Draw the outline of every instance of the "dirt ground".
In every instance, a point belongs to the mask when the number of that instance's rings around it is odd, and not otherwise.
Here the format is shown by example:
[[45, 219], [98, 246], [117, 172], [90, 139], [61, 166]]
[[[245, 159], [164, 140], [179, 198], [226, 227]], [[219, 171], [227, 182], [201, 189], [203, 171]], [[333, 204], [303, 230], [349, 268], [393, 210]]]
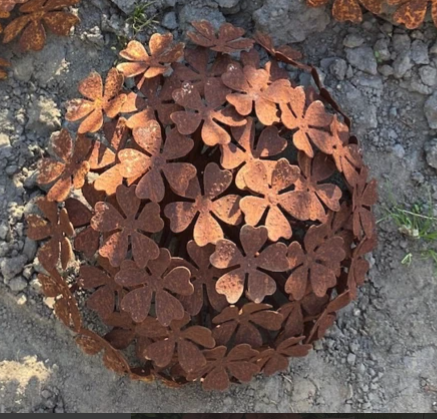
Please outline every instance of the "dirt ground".
[[[73, 344], [72, 335], [56, 319], [41, 295], [36, 275], [41, 268], [36, 258], [37, 245], [25, 237], [24, 216], [32, 210], [32, 201], [42, 193], [35, 183], [36, 164], [52, 133], [64, 125], [65, 100], [77, 97], [76, 84], [93, 69], [103, 73], [113, 65], [121, 42], [128, 34], [132, 0], [83, 0], [77, 10], [82, 22], [68, 40], [50, 37], [46, 48], [42, 53], [22, 55], [16, 47], [0, 46], [0, 55], [11, 60], [13, 67], [9, 81], [0, 84], [0, 376], [0, 412], [273, 412], [337, 412], [405, 412], [428, 413], [437, 411], [437, 268], [430, 259], [421, 257], [421, 243], [406, 237], [386, 215], [386, 208], [395, 200], [406, 208], [418, 201], [426, 201], [437, 216], [437, 98], [433, 96], [437, 85], [437, 30], [429, 21], [419, 30], [407, 31], [366, 13], [360, 26], [333, 22], [324, 8], [308, 14], [302, 0], [271, 1], [222, 0], [196, 1], [158, 0], [147, 13], [157, 13], [156, 26], [159, 30], [171, 29], [179, 39], [190, 21], [204, 17], [216, 23], [227, 20], [253, 31], [256, 26], [269, 31], [282, 42], [299, 41], [296, 45], [305, 55], [305, 60], [319, 68], [326, 85], [353, 120], [353, 130], [362, 143], [366, 160], [379, 183], [380, 202], [377, 207], [379, 245], [370, 258], [372, 268], [367, 283], [361, 288], [358, 300], [342, 311], [336, 324], [306, 359], [292, 360], [288, 372], [268, 378], [259, 377], [248, 385], [234, 386], [225, 393], [204, 393], [197, 383], [176, 391], [155, 383], [132, 382], [105, 369], [98, 356], [86, 356]], [[413, 257], [410, 265], [400, 263], [409, 252]], [[145, 41], [149, 35], [146, 30], [138, 36]], [[305, 84], [309, 80], [302, 74], [299, 81]]]

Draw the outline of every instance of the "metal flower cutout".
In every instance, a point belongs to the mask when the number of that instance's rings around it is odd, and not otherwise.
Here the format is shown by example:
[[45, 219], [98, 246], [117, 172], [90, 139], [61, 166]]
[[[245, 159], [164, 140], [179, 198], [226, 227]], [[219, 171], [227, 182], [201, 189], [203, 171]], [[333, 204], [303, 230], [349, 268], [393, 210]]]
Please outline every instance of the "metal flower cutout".
[[172, 113], [181, 109], [173, 100], [172, 95], [173, 91], [180, 86], [179, 82], [174, 74], [163, 81], [158, 77], [144, 80], [141, 87], [138, 92], [130, 92], [127, 96], [127, 98], [121, 109], [121, 113], [125, 114], [129, 114], [127, 121], [127, 126], [132, 129], [136, 128], [143, 127], [151, 120], [158, 119], [162, 124], [167, 125], [172, 123], [170, 117]]
[[[193, 326], [185, 328], [190, 322], [190, 316], [186, 313], [181, 320], [173, 320], [167, 329], [157, 323], [157, 319], [150, 319], [147, 325], [150, 331], [150, 337], [155, 338], [160, 335], [165, 339], [159, 339], [147, 346], [144, 351], [145, 358], [152, 360], [159, 368], [164, 368], [171, 363], [176, 347], [178, 358], [180, 365], [187, 374], [196, 369], [204, 367], [207, 362], [199, 347], [212, 348], [216, 345], [210, 329], [200, 326]], [[141, 329], [144, 336], [148, 336], [147, 330], [142, 323]]]
[[239, 208], [239, 204], [240, 196], [233, 194], [219, 197], [228, 189], [232, 181], [232, 176], [230, 172], [225, 170], [221, 170], [217, 164], [213, 163], [209, 163], [204, 170], [203, 179], [203, 194], [197, 176], [191, 181], [187, 190], [181, 196], [192, 200], [195, 202], [185, 201], [181, 201], [168, 204], [164, 210], [165, 216], [170, 219], [170, 227], [173, 232], [178, 233], [185, 231], [195, 218], [198, 213], [199, 215], [195, 222], [193, 236], [195, 242], [201, 247], [211, 243], [215, 243], [224, 237], [222, 228], [214, 216], [229, 225], [238, 225], [241, 221], [241, 212]]
[[331, 183], [322, 183], [335, 173], [335, 168], [333, 163], [328, 156], [318, 153], [313, 160], [309, 159], [304, 153], [298, 153], [298, 163], [301, 170], [301, 174], [295, 184], [295, 189], [290, 194], [291, 198], [282, 203], [283, 208], [299, 220], [319, 220], [323, 222], [327, 220], [327, 213], [324, 207], [325, 206], [330, 210], [335, 212], [340, 210], [340, 200], [342, 196], [342, 192], [339, 186]]
[[[21, 48], [25, 51], [31, 50], [36, 51], [42, 50], [46, 41], [46, 32], [45, 28], [47, 28], [53, 33], [59, 36], [67, 36], [70, 32], [71, 28], [79, 22], [79, 18], [75, 15], [71, 13], [62, 11], [62, 9], [76, 4], [81, 0], [29, 0], [18, 9], [23, 15], [17, 18], [7, 25], [4, 31], [3, 43], [7, 43], [11, 41], [23, 31], [19, 43]], [[16, 3], [23, 3], [23, 1], [15, 2]]]
[[239, 115], [233, 107], [223, 107], [227, 100], [227, 96], [230, 90], [225, 87], [219, 78], [209, 78], [204, 85], [204, 102], [195, 86], [189, 83], [184, 83], [183, 87], [173, 92], [173, 97], [176, 103], [184, 107], [186, 111], [178, 111], [171, 114], [171, 119], [176, 125], [179, 132], [184, 135], [189, 135], [194, 133], [202, 123], [201, 135], [203, 142], [208, 146], [212, 146], [226, 144], [230, 142], [231, 138], [227, 131], [222, 127], [217, 122], [233, 127], [245, 125], [246, 120]]
[[10, 12], [17, 4], [20, 4], [25, 3], [29, 0], [2, 0], [2, 2], [0, 5], [0, 13]]
[[[360, 5], [375, 14], [381, 14], [382, 8], [382, 0], [335, 0], [332, 9], [332, 14], [335, 19], [339, 21], [352, 21], [350, 22], [358, 23], [362, 21], [362, 11]], [[319, 7], [327, 4], [328, 0], [307, 0], [307, 4], [312, 7]]]
[[270, 160], [265, 160], [280, 154], [287, 146], [287, 141], [279, 135], [278, 129], [274, 126], [264, 128], [256, 140], [255, 125], [253, 118], [249, 117], [244, 127], [236, 127], [232, 129], [232, 136], [236, 143], [232, 142], [221, 146], [221, 165], [226, 169], [233, 169], [240, 168], [235, 178], [235, 184], [240, 189], [245, 189], [244, 174], [252, 165], [262, 159], [265, 163], [266, 168], [271, 169], [275, 163]]
[[314, 158], [314, 151], [311, 144], [311, 141], [319, 147], [327, 142], [330, 135], [328, 129], [332, 120], [332, 115], [326, 112], [324, 104], [318, 100], [311, 102], [308, 107], [305, 91], [301, 85], [297, 87], [287, 89], [288, 100], [280, 102], [281, 116], [281, 120], [285, 127], [291, 130], [298, 130], [293, 133], [293, 142], [296, 148], [304, 152], [310, 158]]
[[289, 247], [288, 252], [289, 266], [293, 270], [285, 285], [285, 291], [293, 296], [294, 299], [299, 300], [303, 298], [309, 285], [316, 296], [323, 297], [329, 288], [334, 287], [337, 283], [336, 278], [340, 272], [340, 263], [345, 257], [345, 253], [342, 247], [343, 238], [336, 236], [326, 240], [324, 238], [326, 225], [311, 226], [304, 237], [304, 251], [298, 242], [293, 242]]
[[60, 258], [62, 268], [65, 269], [73, 258], [73, 254], [71, 244], [68, 238], [74, 236], [74, 229], [69, 219], [67, 211], [63, 208], [58, 212], [57, 204], [48, 200], [47, 198], [38, 198], [37, 205], [46, 219], [36, 214], [31, 214], [27, 217], [28, 229], [27, 236], [33, 240], [43, 240], [48, 238], [49, 240], [38, 252], [38, 258], [40, 262], [46, 270], [54, 270]]
[[98, 131], [102, 127], [104, 120], [103, 118], [104, 114], [109, 118], [114, 118], [120, 113], [122, 105], [126, 100], [126, 94], [120, 93], [124, 79], [123, 75], [113, 68], [108, 73], [104, 86], [100, 74], [93, 72], [86, 78], [80, 82], [78, 90], [86, 99], [73, 99], [67, 105], [66, 119], [69, 121], [75, 121], [82, 120], [78, 130], [79, 134]]
[[170, 266], [171, 260], [170, 252], [166, 249], [160, 249], [158, 257], [152, 260], [147, 263], [147, 271], [138, 267], [136, 264], [128, 260], [124, 261], [119, 272], [116, 276], [116, 282], [125, 287], [137, 287], [125, 295], [121, 303], [121, 308], [130, 314], [133, 320], [137, 323], [144, 321], [147, 317], [150, 311], [153, 295], [156, 314], [158, 320], [162, 325], [167, 326], [174, 320], [181, 320], [184, 315], [184, 310], [180, 301], [170, 293], [183, 296], [189, 295], [193, 293], [193, 286], [190, 282], [191, 273], [187, 268], [180, 266], [173, 269], [167, 272]]
[[198, 47], [194, 49], [186, 49], [184, 56], [186, 63], [176, 63], [173, 65], [175, 77], [179, 80], [184, 83], [188, 82], [198, 89], [200, 94], [204, 96], [204, 87], [209, 78], [219, 77], [227, 70], [227, 66], [232, 62], [231, 58], [227, 55], [218, 55], [211, 65], [209, 62], [210, 54], [207, 48]]
[[138, 214], [141, 205], [141, 201], [136, 195], [136, 186], [127, 187], [120, 185], [117, 189], [116, 194], [117, 202], [121, 210], [121, 212], [108, 202], [98, 202], [95, 206], [95, 214], [91, 220], [91, 228], [102, 233], [110, 233], [99, 250], [100, 255], [109, 259], [111, 265], [115, 267], [120, 266], [123, 261], [126, 257], [129, 245], [129, 237], [132, 250], [132, 254], [135, 261], [138, 266], [144, 268], [147, 264], [149, 260], [157, 259], [159, 255], [159, 249], [157, 244], [142, 232], [152, 233], [156, 233], [162, 230], [163, 226], [163, 222], [160, 216], [159, 206], [155, 203], [147, 203]]
[[257, 31], [254, 37], [256, 42], [269, 52], [274, 58], [280, 61], [288, 63], [293, 64], [298, 60], [302, 58], [302, 54], [298, 51], [287, 45], [283, 45], [277, 48], [274, 45], [273, 41], [270, 36], [259, 31]]
[[378, 197], [376, 180], [373, 180], [367, 183], [368, 172], [367, 168], [363, 168], [353, 193], [353, 209], [352, 207], [353, 215], [353, 231], [355, 236], [361, 238], [363, 232], [369, 238], [374, 235], [375, 223], [375, 219], [371, 209], [376, 202]]
[[418, 1], [406, 0], [386, 0], [389, 5], [399, 6], [393, 17], [393, 19], [396, 23], [405, 25], [406, 29], [416, 29], [423, 23], [429, 6], [430, 6], [432, 19], [435, 26], [437, 27], [437, 5], [435, 1], [431, 0], [422, 0]]
[[10, 62], [0, 57], [0, 80], [4, 80], [7, 78], [8, 74], [6, 70], [8, 68], [11, 66]]
[[202, 386], [204, 390], [224, 390], [228, 388], [230, 384], [230, 378], [235, 378], [242, 382], [248, 382], [259, 372], [259, 368], [254, 361], [257, 357], [259, 352], [253, 349], [247, 344], [242, 344], [234, 347], [228, 352], [226, 346], [219, 346], [213, 349], [204, 351], [204, 355], [207, 360], [206, 366], [198, 372], [191, 373], [191, 378], [196, 378], [203, 375]]
[[120, 52], [120, 56], [128, 61], [118, 65], [117, 69], [124, 74], [127, 78], [136, 76], [140, 76], [137, 86], [141, 88], [145, 80], [153, 78], [166, 73], [170, 68], [170, 64], [179, 60], [183, 57], [184, 43], [173, 44], [173, 35], [170, 33], [163, 35], [156, 33], [151, 36], [149, 43], [149, 47], [150, 55], [142, 44], [136, 40], [130, 41], [126, 48]]
[[118, 153], [120, 164], [119, 171], [122, 176], [128, 178], [140, 178], [136, 188], [136, 196], [141, 199], [149, 199], [153, 202], [160, 202], [164, 199], [165, 193], [164, 175], [172, 190], [180, 194], [185, 193], [191, 180], [196, 176], [196, 169], [193, 164], [173, 161], [181, 158], [187, 155], [193, 147], [193, 141], [181, 135], [174, 128], [169, 132], [163, 145], [161, 126], [156, 120], [151, 120], [142, 128], [134, 129], [133, 136], [136, 143], [145, 153], [132, 148], [126, 148]]
[[290, 239], [292, 235], [292, 228], [289, 221], [283, 213], [281, 208], [289, 209], [294, 206], [288, 201], [295, 201], [295, 193], [291, 192], [281, 193], [293, 186], [299, 178], [300, 172], [299, 167], [291, 165], [286, 158], [278, 160], [270, 171], [267, 170], [264, 163], [260, 161], [252, 164], [249, 170], [245, 172], [244, 177], [245, 183], [248, 189], [262, 196], [249, 195], [243, 198], [240, 202], [240, 207], [245, 217], [246, 224], [253, 226], [258, 225], [263, 216], [266, 211], [265, 226], [268, 232], [268, 236], [270, 240], [276, 242], [281, 238]]
[[260, 352], [259, 358], [257, 362], [260, 368], [265, 375], [270, 376], [280, 371], [286, 370], [288, 367], [290, 357], [305, 357], [312, 348], [312, 345], [304, 344], [300, 344], [305, 337], [292, 337], [277, 343], [275, 348], [270, 348]]
[[257, 118], [263, 124], [268, 126], [279, 121], [277, 104], [286, 103], [289, 99], [289, 91], [291, 87], [290, 81], [285, 79], [279, 79], [270, 84], [270, 74], [264, 69], [257, 69], [250, 65], [245, 66], [242, 68], [238, 65], [230, 64], [226, 73], [221, 76], [223, 84], [236, 92], [227, 94], [226, 98], [229, 103], [233, 105], [239, 114], [243, 116], [248, 116], [254, 107]]
[[[200, 45], [190, 49], [173, 43], [171, 35], [153, 35], [148, 49], [133, 41], [122, 54], [128, 60], [109, 72], [105, 87], [100, 76], [94, 73], [79, 84], [84, 98], [70, 104], [67, 117], [81, 122], [76, 142], [65, 129], [53, 139], [54, 158], [44, 158], [40, 164], [39, 183], [49, 185], [46, 196], [36, 201], [43, 213], [28, 216], [28, 237], [42, 242], [37, 256], [49, 275], [40, 275], [43, 292], [55, 299], [54, 312], [75, 334], [78, 345], [88, 354], [102, 353], [105, 366], [134, 380], [148, 381], [158, 380], [174, 389], [199, 379], [205, 390], [224, 390], [234, 383], [248, 382], [258, 373], [269, 375], [287, 368], [289, 357], [306, 356], [315, 340], [321, 338], [336, 319], [336, 312], [355, 299], [370, 267], [365, 257], [377, 243], [372, 207], [377, 198], [375, 181], [368, 181], [369, 170], [364, 164], [358, 141], [350, 132], [350, 121], [322, 85], [315, 68], [297, 62], [298, 54], [288, 46], [276, 48], [268, 35], [256, 34], [257, 49], [252, 48], [253, 41], [242, 38], [243, 31], [226, 23], [217, 33], [208, 22], [195, 23], [191, 40]], [[281, 62], [310, 73], [316, 87], [306, 91], [294, 85]], [[86, 290], [86, 306], [97, 313], [104, 327], [95, 326], [103, 335], [88, 330], [82, 321], [82, 298]], [[43, 7], [53, 7], [71, 0], [38, 0]], [[75, 269], [65, 270], [76, 255], [80, 266], [78, 276]], [[135, 83], [122, 84], [125, 76], [133, 77]]]
[[56, 269], [49, 269], [49, 275], [39, 274], [38, 279], [44, 292], [47, 297], [55, 299], [54, 306], [54, 311], [58, 318], [69, 328], [75, 332], [79, 332], [82, 321], [77, 302], [72, 293], [71, 289]]
[[274, 243], [261, 250], [268, 238], [267, 228], [263, 227], [253, 227], [245, 224], [240, 231], [240, 240], [244, 255], [234, 242], [226, 239], [220, 240], [216, 243], [216, 251], [212, 254], [210, 259], [213, 266], [220, 269], [234, 268], [219, 278], [216, 285], [217, 292], [226, 296], [227, 300], [230, 304], [235, 304], [243, 294], [247, 277], [247, 288], [246, 295], [252, 302], [261, 303], [266, 296], [271, 295], [276, 291], [276, 281], [264, 271], [279, 272], [287, 271], [289, 264], [286, 255], [287, 249], [284, 243]]
[[89, 206], [85, 205], [81, 200], [74, 198], [68, 198], [65, 202], [65, 207], [69, 216], [70, 221], [75, 228], [80, 228], [85, 227], [81, 231], [77, 233], [74, 239], [74, 248], [78, 251], [83, 252], [86, 257], [90, 259], [95, 255], [99, 247], [99, 243], [100, 233], [90, 227], [91, 220], [94, 214], [94, 207], [96, 203], [104, 199], [104, 194], [95, 190], [94, 185], [86, 182], [82, 189], [83, 196]]
[[[192, 240], [187, 243], [186, 249], [192, 263], [182, 258], [173, 258], [172, 262], [176, 266], [185, 266], [190, 270], [191, 276], [191, 281], [194, 287], [194, 291], [191, 295], [185, 296], [181, 296], [180, 300], [186, 311], [192, 316], [199, 314], [205, 304], [209, 302], [212, 308], [220, 313], [223, 309], [228, 305], [226, 299], [223, 295], [218, 294], [215, 288], [216, 282], [220, 275], [220, 271], [212, 266], [210, 262], [210, 256], [214, 251], [215, 247], [211, 244], [201, 247]], [[207, 299], [204, 297], [205, 291]]]
[[253, 46], [254, 41], [243, 37], [245, 30], [241, 28], [236, 27], [229, 23], [225, 23], [220, 27], [217, 36], [215, 30], [211, 23], [205, 20], [201, 20], [203, 21], [191, 22], [196, 31], [187, 33], [188, 37], [196, 44], [218, 52], [230, 54], [242, 50], [250, 48]]
[[87, 299], [87, 307], [97, 312], [102, 319], [107, 319], [115, 312], [117, 295], [119, 297], [123, 288], [115, 282], [115, 276], [120, 269], [112, 267], [107, 259], [100, 257], [98, 259], [98, 266], [91, 266], [83, 265], [80, 269], [78, 282], [81, 287], [88, 290], [93, 289], [97, 290]]
[[258, 328], [259, 327], [267, 330], [276, 331], [280, 329], [282, 325], [283, 317], [280, 313], [270, 310], [273, 306], [266, 304], [247, 303], [240, 309], [234, 306], [225, 308], [220, 314], [212, 319], [212, 323], [218, 325], [213, 330], [213, 335], [218, 345], [226, 345], [234, 335], [234, 342], [236, 345], [245, 343], [250, 345], [254, 348], [258, 348], [262, 346], [263, 342], [263, 338]]
[[59, 134], [55, 135], [52, 142], [53, 150], [56, 155], [61, 161], [54, 160], [49, 158], [41, 160], [37, 179], [38, 183], [43, 185], [55, 182], [48, 193], [47, 198], [52, 201], [63, 202], [69, 195], [72, 188], [79, 189], [84, 185], [86, 176], [90, 168], [87, 158], [92, 145], [91, 141], [86, 137], [79, 134], [74, 145], [70, 134], [66, 129], [62, 129]]

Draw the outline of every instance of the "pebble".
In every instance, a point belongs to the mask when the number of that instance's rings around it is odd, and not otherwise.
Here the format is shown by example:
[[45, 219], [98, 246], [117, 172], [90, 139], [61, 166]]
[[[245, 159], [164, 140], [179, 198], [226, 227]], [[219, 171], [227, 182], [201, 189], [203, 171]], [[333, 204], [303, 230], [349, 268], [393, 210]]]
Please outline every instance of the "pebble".
[[22, 291], [26, 288], [28, 284], [26, 280], [21, 276], [18, 276], [11, 279], [8, 284], [9, 288], [14, 292], [18, 292]]
[[422, 82], [423, 83], [428, 86], [432, 87], [436, 85], [437, 79], [437, 71], [434, 67], [427, 65], [422, 67], [419, 70], [419, 75]]
[[434, 92], [427, 100], [425, 103], [424, 107], [424, 111], [429, 127], [433, 129], [437, 129], [437, 92]]
[[364, 38], [359, 35], [355, 34], [348, 34], [343, 41], [343, 45], [348, 48], [353, 48], [360, 47], [364, 42]]
[[356, 360], [356, 355], [352, 353], [349, 353], [347, 357], [347, 363], [350, 365], [354, 365]]
[[398, 144], [397, 143], [394, 147], [393, 145], [392, 151], [395, 156], [400, 159], [402, 159], [404, 158], [406, 153], [404, 148], [402, 145]]
[[432, 141], [425, 146], [426, 156], [426, 160], [429, 166], [435, 169], [437, 169], [437, 139], [433, 139]]
[[27, 298], [25, 294], [22, 293], [18, 295], [16, 301], [19, 306], [25, 305], [27, 301]]
[[37, 242], [26, 237], [24, 244], [23, 250], [23, 254], [27, 257], [27, 261], [30, 262], [34, 260], [37, 250]]
[[5, 281], [9, 280], [21, 273], [27, 261], [27, 259], [24, 255], [20, 255], [12, 258], [4, 259], [0, 264], [0, 269], [2, 274]]
[[175, 12], [171, 11], [173, 12], [166, 13], [163, 18], [161, 22], [161, 25], [168, 29], [172, 30], [177, 28], [179, 26], [178, 25]]
[[376, 75], [377, 73], [377, 63], [375, 58], [373, 49], [364, 45], [363, 47], [360, 47], [352, 49], [346, 49], [346, 53], [347, 59], [351, 65], [360, 70], [369, 74]]
[[429, 64], [430, 60], [429, 59], [428, 50], [427, 46], [423, 41], [419, 40], [415, 40], [412, 44], [410, 52], [410, 55], [413, 62], [420, 65], [423, 64]]

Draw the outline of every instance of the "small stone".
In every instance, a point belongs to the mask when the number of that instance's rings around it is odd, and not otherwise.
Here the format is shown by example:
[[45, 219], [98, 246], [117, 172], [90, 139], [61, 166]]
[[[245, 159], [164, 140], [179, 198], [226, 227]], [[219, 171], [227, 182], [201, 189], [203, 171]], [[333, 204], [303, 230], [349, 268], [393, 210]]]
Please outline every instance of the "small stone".
[[386, 39], [380, 39], [375, 43], [374, 47], [373, 47], [376, 59], [379, 62], [383, 62], [388, 61], [391, 59], [391, 55], [389, 49], [389, 41]]
[[35, 257], [37, 250], [37, 242], [26, 237], [23, 249], [23, 253], [27, 258], [27, 262], [32, 262]]
[[46, 389], [45, 389], [41, 391], [41, 395], [44, 399], [48, 399], [52, 396], [52, 392]]
[[429, 127], [433, 129], [437, 129], [437, 92], [434, 92], [427, 100], [425, 103], [424, 108], [424, 112], [428, 122]]
[[427, 45], [422, 41], [420, 40], [415, 40], [412, 44], [410, 54], [412, 61], [417, 64], [429, 64], [430, 61], [429, 58]]
[[422, 82], [424, 84], [431, 87], [435, 86], [437, 82], [437, 71], [434, 67], [428, 65], [421, 67], [419, 70], [419, 75]]
[[171, 11], [171, 12], [165, 14], [161, 22], [161, 25], [168, 29], [173, 30], [177, 28], [179, 26], [178, 25], [175, 12]]
[[41, 96], [34, 100], [29, 104], [28, 113], [28, 121], [25, 128], [30, 132], [33, 132], [41, 136], [49, 136], [50, 134], [61, 126], [60, 119], [61, 113], [56, 104], [53, 100], [43, 96]]
[[27, 259], [24, 255], [20, 255], [15, 257], [2, 260], [0, 264], [0, 269], [2, 274], [5, 281], [9, 280], [21, 273], [27, 261]]
[[122, 10], [125, 14], [130, 15], [135, 9], [135, 5], [137, 0], [110, 0], [118, 6], [120, 10]]
[[240, 0], [215, 0], [220, 7], [225, 8], [232, 8], [238, 5], [238, 4]]
[[397, 158], [402, 159], [405, 157], [405, 150], [401, 144], [395, 144], [397, 145], [393, 146], [392, 151], [393, 153]]
[[408, 35], [404, 34], [395, 34], [392, 39], [392, 40], [393, 49], [398, 53], [403, 53], [409, 51], [411, 47], [411, 41]]
[[437, 139], [433, 139], [425, 148], [426, 154], [426, 160], [429, 166], [435, 169], [437, 169]]
[[347, 70], [347, 63], [345, 60], [338, 58], [340, 59], [335, 59], [333, 63], [330, 66], [330, 71], [336, 78], [336, 79], [341, 81], [345, 79]]
[[7, 225], [5, 224], [1, 224], [0, 227], [0, 238], [1, 240], [5, 240], [9, 231], [9, 229]]
[[16, 301], [19, 306], [25, 305], [27, 301], [27, 298], [25, 294], [19, 294], [17, 297]]
[[18, 276], [13, 278], [9, 281], [8, 285], [12, 292], [18, 292], [22, 291], [26, 288], [28, 284], [26, 280], [21, 276]]
[[365, 46], [352, 49], [347, 49], [346, 52], [347, 59], [351, 65], [358, 69], [362, 71], [373, 75], [377, 75], [377, 63], [374, 54], [373, 49]]
[[354, 365], [356, 360], [356, 355], [352, 353], [349, 353], [347, 357], [347, 363], [350, 365]]
[[384, 76], [388, 77], [392, 75], [393, 75], [394, 72], [393, 68], [389, 65], [383, 65], [379, 67], [378, 68], [378, 72]]
[[364, 42], [364, 38], [359, 35], [355, 34], [348, 34], [343, 41], [343, 45], [348, 48], [353, 48], [360, 47]]
[[400, 78], [404, 77], [408, 70], [409, 71], [413, 66], [413, 64], [408, 53], [404, 53], [404, 54], [397, 55], [399, 56], [394, 60], [392, 67], [393, 67], [394, 75], [395, 77], [400, 79]]

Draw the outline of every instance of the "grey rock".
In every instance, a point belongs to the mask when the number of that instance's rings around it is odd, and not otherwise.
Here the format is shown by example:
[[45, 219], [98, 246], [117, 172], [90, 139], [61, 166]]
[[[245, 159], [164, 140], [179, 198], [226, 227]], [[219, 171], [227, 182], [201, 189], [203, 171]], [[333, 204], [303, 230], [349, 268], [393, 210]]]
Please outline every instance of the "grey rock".
[[384, 39], [379, 39], [375, 44], [373, 48], [374, 50], [375, 56], [378, 62], [385, 62], [391, 59], [391, 55], [389, 49], [389, 42], [388, 40], [383, 38]]
[[0, 269], [3, 277], [5, 281], [9, 280], [21, 273], [27, 261], [27, 259], [24, 255], [20, 255], [12, 258], [3, 259], [0, 264]]
[[28, 82], [30, 81], [35, 70], [34, 57], [30, 55], [24, 55], [19, 59], [15, 60], [13, 68], [14, 78], [23, 82]]
[[413, 67], [413, 64], [408, 53], [403, 53], [399, 55], [398, 55], [394, 61], [392, 67], [393, 67], [394, 75], [397, 78], [403, 78], [406, 73]]
[[9, 229], [7, 225], [5, 224], [1, 224], [0, 227], [0, 238], [1, 240], [5, 240], [7, 236]]
[[21, 293], [17, 296], [16, 301], [17, 305], [21, 306], [27, 303], [27, 298], [25, 294]]
[[27, 258], [27, 262], [32, 262], [35, 257], [37, 250], [37, 242], [26, 237], [23, 249], [23, 253]]
[[395, 34], [392, 39], [392, 42], [393, 48], [398, 54], [401, 53], [408, 52], [410, 49], [411, 45], [411, 41], [408, 35], [404, 34]]
[[137, 0], [111, 0], [113, 3], [117, 5], [120, 10], [127, 14], [131, 14], [135, 9], [135, 7]]
[[395, 144], [397, 145], [393, 146], [392, 151], [393, 153], [397, 158], [402, 159], [405, 157], [405, 150], [401, 144]]
[[346, 50], [346, 56], [349, 63], [357, 69], [370, 74], [375, 75], [377, 74], [377, 63], [372, 48], [365, 46]]
[[354, 365], [356, 361], [356, 355], [352, 353], [349, 353], [347, 357], [347, 363], [350, 365]]
[[388, 77], [392, 75], [393, 75], [394, 72], [393, 67], [392, 67], [389, 65], [383, 65], [379, 67], [378, 68], [378, 72], [384, 76]]
[[208, 20], [217, 30], [226, 20], [222, 13], [217, 9], [210, 7], [199, 7], [194, 4], [190, 3], [182, 7], [182, 8], [179, 14], [179, 27], [183, 32], [191, 28], [191, 22], [198, 20]]
[[426, 160], [429, 166], [435, 169], [437, 169], [437, 139], [433, 139], [425, 148], [426, 154]]
[[11, 279], [8, 284], [9, 288], [14, 292], [20, 292], [24, 290], [27, 286], [28, 284], [26, 280], [21, 276], [18, 276]]
[[290, 43], [303, 41], [311, 34], [324, 31], [330, 20], [329, 13], [325, 7], [315, 8], [309, 8], [304, 0], [266, 0], [263, 6], [253, 13], [253, 18], [257, 29], [270, 34], [275, 41], [279, 43]]
[[30, 103], [28, 114], [29, 121], [26, 125], [26, 129], [42, 136], [47, 136], [55, 130], [60, 128], [61, 124], [60, 121], [61, 113], [56, 104], [53, 100], [42, 96], [41, 96]]
[[434, 67], [428, 65], [421, 67], [419, 70], [419, 75], [422, 82], [424, 84], [431, 87], [435, 86], [437, 82], [437, 71]]
[[225, 8], [232, 8], [238, 5], [238, 4], [240, 0], [215, 0], [220, 7]]
[[410, 54], [412, 61], [417, 64], [429, 64], [430, 60], [429, 61], [428, 48], [427, 46], [423, 41], [419, 40], [415, 40], [412, 44]]
[[432, 46], [430, 47], [429, 52], [431, 54], [436, 55], [437, 53], [437, 42]]
[[416, 74], [413, 74], [410, 84], [408, 88], [410, 91], [419, 93], [423, 95], [428, 95], [432, 93], [432, 88], [423, 84], [419, 78]]
[[162, 26], [171, 30], [177, 29], [178, 25], [176, 17], [176, 13], [173, 11], [170, 12], [165, 14], [161, 22], [161, 24]]
[[424, 111], [429, 127], [433, 129], [437, 129], [437, 92], [434, 92], [427, 100], [425, 103], [424, 107]]
[[355, 48], [361, 46], [364, 42], [364, 38], [357, 34], [348, 34], [343, 41], [343, 45], [348, 48]]
[[341, 59], [335, 59], [333, 63], [329, 67], [331, 72], [336, 78], [336, 79], [341, 81], [345, 79], [347, 70], [347, 63], [345, 60]]

